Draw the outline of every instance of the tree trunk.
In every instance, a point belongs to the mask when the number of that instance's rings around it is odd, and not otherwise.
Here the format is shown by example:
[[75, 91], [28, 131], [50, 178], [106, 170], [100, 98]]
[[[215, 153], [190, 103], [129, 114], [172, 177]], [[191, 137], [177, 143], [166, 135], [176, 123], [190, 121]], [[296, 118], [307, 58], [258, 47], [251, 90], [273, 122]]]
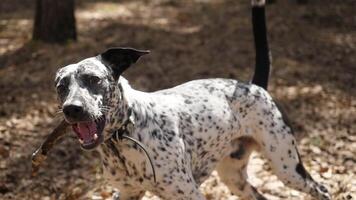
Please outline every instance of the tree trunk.
[[297, 0], [297, 3], [300, 4], [307, 4], [308, 2], [308, 0]]
[[40, 40], [45, 42], [56, 43], [63, 43], [69, 40], [76, 40], [77, 36], [76, 33], [76, 29], [74, 11], [74, 0], [36, 0], [36, 11], [34, 24], [33, 35], [33, 40]]

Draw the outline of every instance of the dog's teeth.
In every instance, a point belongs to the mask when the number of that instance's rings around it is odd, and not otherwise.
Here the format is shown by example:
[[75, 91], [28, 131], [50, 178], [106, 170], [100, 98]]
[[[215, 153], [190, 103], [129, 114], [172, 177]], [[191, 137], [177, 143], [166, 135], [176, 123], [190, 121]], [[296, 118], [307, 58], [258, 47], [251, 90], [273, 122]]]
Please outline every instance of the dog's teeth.
[[95, 132], [94, 137], [95, 141], [98, 137], [98, 136]]
[[81, 139], [79, 139], [80, 144], [83, 144], [85, 142]]

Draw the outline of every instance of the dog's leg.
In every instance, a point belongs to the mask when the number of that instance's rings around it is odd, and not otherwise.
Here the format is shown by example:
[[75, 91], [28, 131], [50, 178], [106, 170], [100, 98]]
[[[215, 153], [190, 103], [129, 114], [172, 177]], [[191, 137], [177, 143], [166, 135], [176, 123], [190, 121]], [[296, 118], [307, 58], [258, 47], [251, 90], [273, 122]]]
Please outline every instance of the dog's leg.
[[270, 162], [274, 172], [284, 184], [290, 187], [310, 194], [320, 200], [329, 200], [331, 198], [326, 188], [322, 185], [313, 180], [309, 173], [305, 170], [298, 152], [295, 138], [292, 130], [284, 120], [281, 113], [273, 102], [269, 101], [268, 100], [256, 107], [255, 120], [254, 130], [257, 132], [253, 135], [255, 139], [259, 144], [263, 153]]
[[219, 176], [224, 183], [228, 186], [231, 192], [235, 195], [239, 196], [240, 199], [244, 200], [248, 200], [252, 199], [257, 200], [265, 200], [266, 198], [261, 195], [247, 180], [247, 166], [251, 152], [256, 148], [256, 143], [250, 138], [242, 138], [232, 143], [234, 151], [227, 157], [223, 159], [221, 163], [218, 165], [217, 169]]
[[175, 199], [173, 200], [206, 200], [205, 196], [200, 192], [199, 185], [195, 181], [190, 171], [190, 167], [184, 167], [182, 171], [180, 168], [178, 168], [171, 170], [163, 175], [164, 177], [162, 181], [156, 187], [156, 191], [152, 191], [162, 199], [167, 200]]

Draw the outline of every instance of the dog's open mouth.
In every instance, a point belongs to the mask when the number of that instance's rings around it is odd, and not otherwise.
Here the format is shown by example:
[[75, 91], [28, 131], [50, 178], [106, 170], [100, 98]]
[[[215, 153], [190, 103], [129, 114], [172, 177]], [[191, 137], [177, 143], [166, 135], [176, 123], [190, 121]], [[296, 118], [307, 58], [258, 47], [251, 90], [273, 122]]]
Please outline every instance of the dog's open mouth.
[[99, 145], [103, 140], [103, 131], [105, 124], [105, 118], [101, 118], [100, 120], [91, 121], [87, 122], [81, 122], [73, 124], [72, 123], [72, 128], [73, 130], [77, 135], [82, 148], [87, 149], [92, 149]]

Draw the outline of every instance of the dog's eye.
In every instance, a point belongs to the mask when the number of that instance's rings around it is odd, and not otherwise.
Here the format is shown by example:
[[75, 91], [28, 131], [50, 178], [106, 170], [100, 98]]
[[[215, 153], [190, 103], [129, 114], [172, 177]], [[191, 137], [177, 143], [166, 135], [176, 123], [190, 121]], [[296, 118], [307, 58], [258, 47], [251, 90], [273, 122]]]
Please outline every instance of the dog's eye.
[[56, 87], [58, 93], [61, 94], [65, 92], [66, 90], [66, 86], [63, 84], [61, 84]]
[[101, 79], [97, 76], [93, 76], [89, 75], [91, 76], [84, 76], [84, 82], [89, 85], [95, 85], [100, 84]]

